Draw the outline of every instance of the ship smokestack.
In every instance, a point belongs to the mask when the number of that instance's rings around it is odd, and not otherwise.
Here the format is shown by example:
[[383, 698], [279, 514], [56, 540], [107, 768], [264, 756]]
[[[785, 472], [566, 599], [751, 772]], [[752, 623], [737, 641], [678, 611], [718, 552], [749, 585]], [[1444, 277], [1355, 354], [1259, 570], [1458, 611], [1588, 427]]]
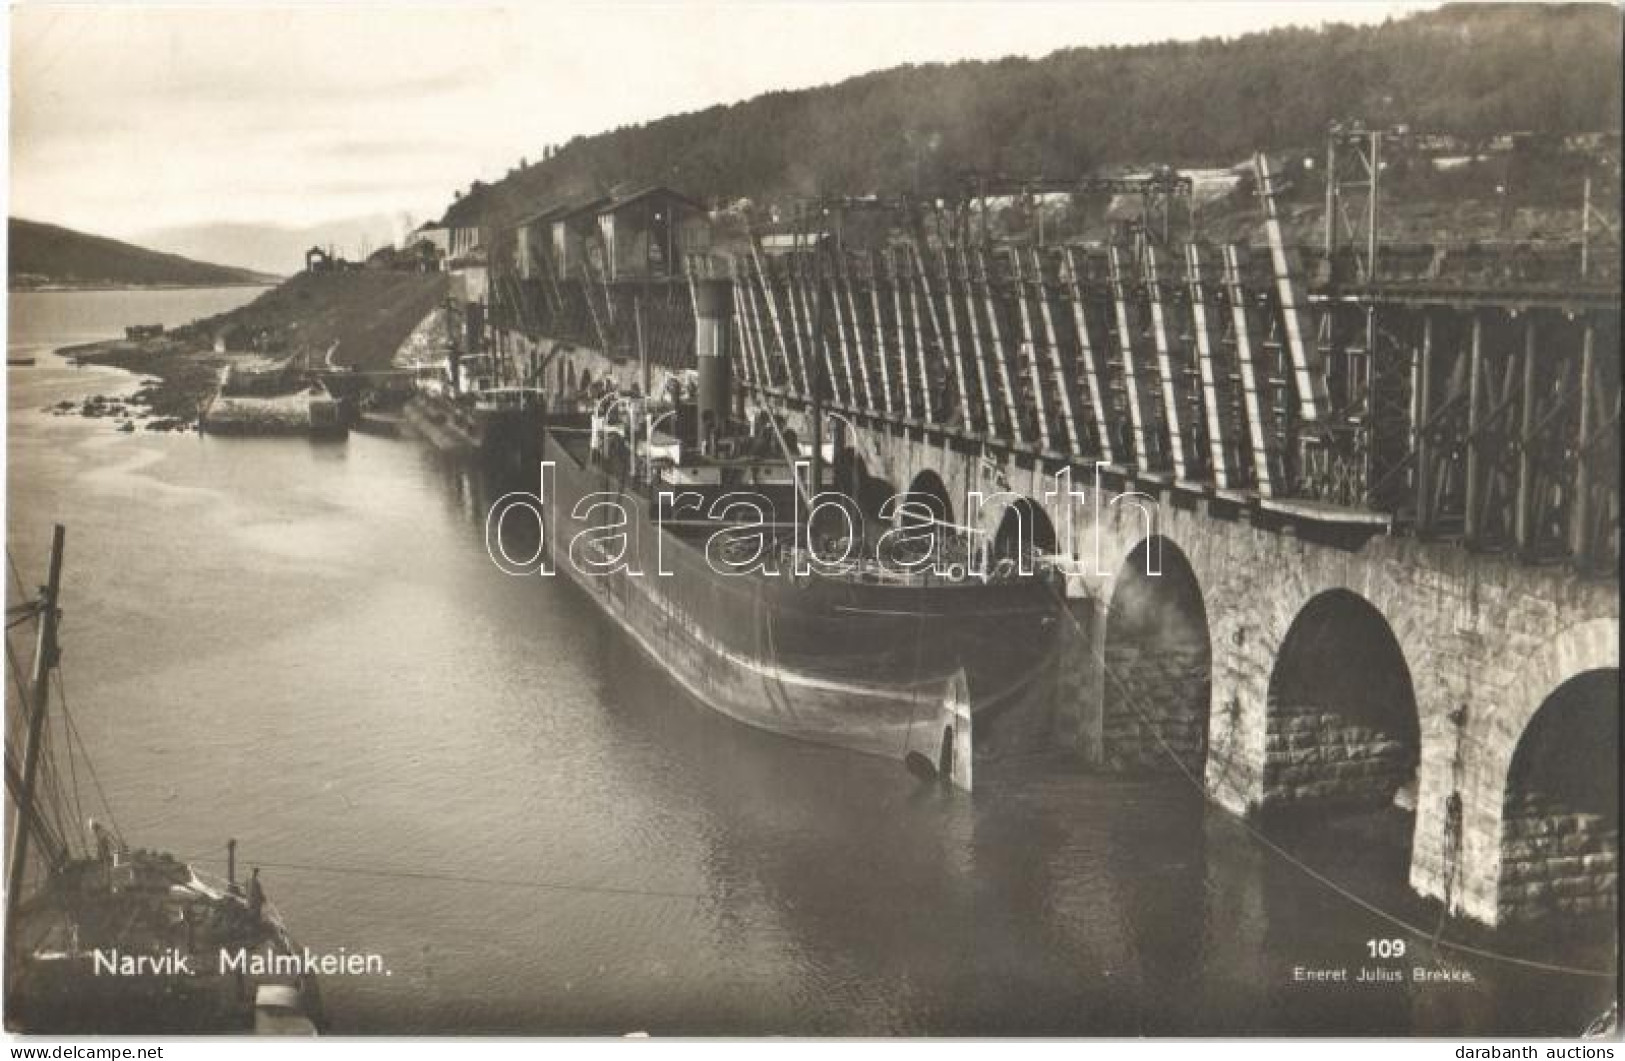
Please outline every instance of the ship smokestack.
[[695, 279], [696, 337], [696, 356], [698, 370], [696, 443], [705, 454], [714, 455], [714, 439], [723, 434], [727, 425], [731, 395], [731, 321], [733, 308], [732, 281], [723, 279]]

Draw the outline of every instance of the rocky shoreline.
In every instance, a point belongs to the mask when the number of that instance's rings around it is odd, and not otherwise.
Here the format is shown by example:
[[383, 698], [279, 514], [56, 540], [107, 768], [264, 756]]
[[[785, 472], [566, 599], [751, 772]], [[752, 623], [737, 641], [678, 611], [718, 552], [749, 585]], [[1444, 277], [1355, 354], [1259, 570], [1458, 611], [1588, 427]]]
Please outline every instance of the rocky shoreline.
[[374, 270], [352, 273], [301, 273], [232, 310], [178, 326], [154, 338], [118, 338], [61, 348], [56, 353], [80, 364], [117, 366], [146, 380], [128, 397], [97, 395], [50, 412], [114, 418], [122, 430], [134, 430], [134, 420], [146, 420], [150, 430], [193, 429], [219, 388], [222, 368], [235, 364], [261, 366], [302, 357], [307, 365], [326, 363], [341, 369], [387, 367], [401, 344], [441, 302], [447, 290], [445, 274]]
[[134, 420], [146, 420], [146, 430], [161, 431], [185, 430], [197, 427], [202, 408], [218, 387], [219, 370], [229, 358], [168, 337], [146, 340], [112, 340], [63, 348], [56, 353], [81, 363], [117, 367], [145, 379], [145, 383], [128, 396], [91, 395], [80, 402], [62, 402], [50, 408], [54, 414], [117, 419], [121, 430], [134, 430]]
[[118, 431], [135, 432], [139, 421], [147, 431], [172, 432], [184, 432], [196, 426], [183, 418], [152, 415], [140, 397], [151, 388], [145, 387], [129, 398], [96, 394], [77, 402], [70, 400], [61, 401], [45, 410], [57, 416], [77, 415], [89, 418], [114, 418]]

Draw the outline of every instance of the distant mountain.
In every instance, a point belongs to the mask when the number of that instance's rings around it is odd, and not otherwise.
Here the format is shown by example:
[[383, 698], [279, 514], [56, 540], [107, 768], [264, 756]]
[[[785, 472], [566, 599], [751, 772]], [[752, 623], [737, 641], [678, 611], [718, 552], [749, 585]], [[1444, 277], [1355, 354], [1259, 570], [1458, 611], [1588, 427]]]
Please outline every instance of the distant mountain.
[[384, 213], [341, 219], [318, 225], [291, 227], [243, 223], [202, 224], [140, 232], [135, 236], [143, 245], [204, 260], [226, 262], [237, 266], [287, 275], [303, 269], [304, 254], [311, 246], [332, 247], [337, 254], [352, 260], [362, 260], [372, 251], [393, 241], [398, 231], [403, 232], [413, 227]]
[[128, 285], [137, 286], [223, 285], [265, 282], [276, 278], [255, 271], [207, 263], [53, 225], [11, 217], [9, 224], [8, 287], [18, 289], [63, 285], [70, 286]]

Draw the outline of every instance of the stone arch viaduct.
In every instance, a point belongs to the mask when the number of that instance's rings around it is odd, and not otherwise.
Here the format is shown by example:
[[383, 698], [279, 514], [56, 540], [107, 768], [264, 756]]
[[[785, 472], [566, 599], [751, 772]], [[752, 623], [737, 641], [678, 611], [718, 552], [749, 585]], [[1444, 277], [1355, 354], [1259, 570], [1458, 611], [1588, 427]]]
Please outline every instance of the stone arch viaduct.
[[[1491, 926], [1551, 914], [1611, 911], [1618, 882], [1618, 516], [1619, 306], [1616, 292], [1463, 292], [1412, 287], [1310, 290], [1278, 243], [1262, 265], [1243, 248], [1060, 250], [930, 257], [915, 250], [839, 254], [831, 267], [743, 258], [724, 271], [734, 289], [733, 363], [744, 417], [767, 410], [808, 439], [814, 390], [837, 447], [873, 487], [931, 497], [944, 516], [989, 543], [1011, 533], [1065, 570], [1071, 644], [1055, 679], [1053, 738], [1101, 770], [1185, 770], [1228, 810], [1253, 817], [1396, 812], [1413, 890]], [[526, 309], [518, 286], [497, 346], [532, 366], [552, 356], [544, 378], [565, 400], [595, 378], [660, 389], [686, 367], [681, 356], [641, 365], [634, 345], [604, 351], [603, 334], [545, 317], [559, 290]], [[568, 298], [605, 300], [592, 319], [633, 319], [638, 291], [584, 286]]]

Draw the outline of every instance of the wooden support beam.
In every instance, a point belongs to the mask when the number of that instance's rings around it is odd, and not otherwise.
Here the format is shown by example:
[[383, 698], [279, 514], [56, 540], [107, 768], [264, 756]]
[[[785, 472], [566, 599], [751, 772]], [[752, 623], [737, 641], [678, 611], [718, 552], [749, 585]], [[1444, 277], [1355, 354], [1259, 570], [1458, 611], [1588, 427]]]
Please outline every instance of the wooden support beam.
[[1043, 260], [1038, 250], [1034, 247], [1031, 252], [1035, 289], [1038, 302], [1042, 338], [1049, 356], [1053, 382], [1052, 387], [1058, 394], [1063, 426], [1073, 455], [1084, 455], [1084, 441], [1079, 431], [1074, 405], [1075, 384], [1062, 353], [1053, 320]]
[[1048, 409], [1028, 302], [1020, 248], [1011, 248], [1010, 258], [1012, 265], [1015, 297], [1019, 308], [1019, 320], [1022, 334], [1021, 348], [1027, 364], [1039, 431], [1039, 442], [1042, 449], [1048, 451], [1053, 448], [1050, 433]]
[[1574, 498], [1570, 513], [1570, 552], [1576, 563], [1590, 563], [1592, 548], [1591, 507], [1592, 478], [1590, 454], [1586, 448], [1595, 428], [1593, 408], [1596, 370], [1595, 357], [1595, 322], [1588, 318], [1583, 330], [1579, 392], [1579, 412], [1577, 429], [1578, 457], [1574, 471]]
[[[873, 324], [872, 331], [877, 358], [880, 379], [881, 407], [889, 417], [894, 410], [890, 368], [885, 339], [885, 333], [880, 293], [880, 272], [877, 257], [872, 252], [865, 257], [869, 294], [869, 305]], [[857, 314], [854, 306], [853, 317], [857, 321]]]
[[[915, 419], [915, 407], [909, 362], [910, 358], [904, 325], [903, 298], [899, 267], [894, 250], [888, 247], [883, 253], [886, 271], [892, 294], [894, 333], [899, 365], [902, 390], [902, 407], [905, 418], [909, 420]], [[916, 344], [921, 340], [916, 328]]]
[[970, 284], [970, 271], [963, 247], [957, 250], [958, 272], [954, 278], [960, 282], [969, 341], [965, 354], [973, 359], [984, 409], [983, 433], [990, 436], [998, 434], [998, 421], [987, 369], [987, 361], [983, 354], [980, 338], [980, 330], [976, 322], [976, 307]]
[[1434, 459], [1430, 425], [1434, 412], [1433, 382], [1434, 372], [1434, 341], [1435, 313], [1425, 306], [1422, 310], [1422, 334], [1413, 376], [1411, 437], [1414, 457], [1415, 523], [1418, 534], [1426, 535], [1434, 532], [1435, 510], [1433, 503], [1433, 487]]
[[781, 320], [777, 305], [777, 300], [768, 274], [753, 242], [751, 256], [757, 275], [762, 286], [768, 314], [780, 354], [783, 360], [786, 376], [786, 386], [794, 388], [804, 395], [808, 394], [804, 377], [798, 372]]
[[1241, 379], [1243, 402], [1252, 459], [1254, 489], [1264, 498], [1276, 497], [1285, 492], [1285, 483], [1278, 454], [1272, 412], [1266, 399], [1269, 383], [1269, 371], [1256, 342], [1256, 327], [1242, 274], [1239, 248], [1231, 244], [1224, 247], [1224, 270], [1232, 318], [1232, 332]]
[[1167, 428], [1171, 461], [1176, 480], [1187, 481], [1194, 479], [1198, 462], [1191, 450], [1196, 436], [1180, 394], [1179, 381], [1172, 341], [1167, 323], [1161, 281], [1161, 257], [1159, 249], [1148, 242], [1141, 257], [1142, 273], [1151, 320], [1151, 327], [1160, 380], [1164, 417]]
[[1481, 505], [1483, 486], [1485, 440], [1481, 437], [1483, 396], [1485, 385], [1485, 370], [1483, 352], [1483, 330], [1482, 311], [1473, 311], [1469, 355], [1469, 390], [1468, 405], [1465, 514], [1464, 534], [1469, 545], [1477, 545], [1482, 528]]
[[770, 388], [777, 386], [770, 350], [771, 344], [768, 336], [764, 334], [754, 302], [754, 286], [747, 275], [741, 275], [736, 283], [741, 304], [745, 312], [744, 320], [752, 335], [752, 348], [756, 361], [756, 375], [761, 386]]
[[1518, 453], [1514, 519], [1514, 539], [1519, 550], [1526, 556], [1532, 555], [1534, 544], [1533, 507], [1535, 484], [1535, 423], [1537, 412], [1536, 369], [1536, 323], [1532, 312], [1525, 315]]
[[1287, 347], [1296, 378], [1300, 420], [1309, 423], [1323, 423], [1329, 414], [1329, 401], [1325, 364], [1318, 346], [1308, 343], [1305, 310], [1307, 303], [1299, 270], [1285, 241], [1275, 202], [1277, 187], [1266, 156], [1260, 153], [1255, 156], [1255, 165], [1266, 216], [1265, 226], [1276, 282], [1279, 304]]
[[[819, 388], [819, 377], [824, 377], [824, 393], [819, 393], [819, 398], [838, 398], [837, 378], [835, 374], [835, 363], [829, 352], [829, 343], [822, 343], [821, 336], [812, 335], [812, 301], [807, 288], [811, 281], [806, 274], [806, 266], [798, 252], [785, 259], [785, 278], [790, 306], [790, 329], [796, 335], [796, 346], [808, 371], [808, 396]], [[817, 362], [822, 358], [822, 370]]]
[[[738, 349], [741, 355], [742, 378], [748, 387], [759, 387], [768, 385], [769, 381], [761, 376], [757, 356], [757, 336], [753, 334], [745, 302], [745, 292], [738, 276], [730, 276], [730, 287], [734, 304], [734, 320], [738, 330]], [[650, 357], [649, 344], [646, 340], [643, 319], [642, 300], [634, 302], [634, 315], [640, 364], [648, 366]]]
[[820, 373], [813, 361], [815, 352], [809, 350], [802, 318], [802, 302], [795, 254], [783, 259], [785, 279], [785, 290], [788, 322], [795, 349], [797, 362], [802, 366], [806, 385], [805, 393], [810, 399], [813, 395]]
[[1481, 535], [1498, 543], [1515, 542], [1516, 462], [1513, 458], [1517, 426], [1512, 417], [1519, 394], [1519, 354], [1508, 352], [1502, 359], [1502, 380], [1498, 389], [1493, 387], [1493, 377], [1486, 380], [1486, 404], [1479, 431], [1484, 436], [1484, 460], [1485, 488], [1481, 497], [1487, 518], [1493, 510], [1498, 517], [1492, 527], [1487, 520], [1480, 522]]
[[[800, 293], [802, 321], [809, 346], [813, 353], [821, 356], [829, 400], [836, 404], [844, 404], [846, 400], [842, 394], [841, 381], [833, 347], [827, 340], [826, 330], [829, 303], [825, 298], [824, 286], [826, 281], [818, 262], [799, 261], [800, 282], [796, 285]], [[818, 311], [821, 303], [824, 311], [822, 317]]]
[[[848, 406], [858, 409], [861, 396], [863, 410], [871, 412], [876, 409], [870, 385], [869, 375], [861, 346], [856, 344], [857, 337], [855, 316], [848, 322], [843, 311], [843, 287], [847, 305], [851, 305], [849, 280], [845, 254], [837, 252], [828, 280], [830, 286], [829, 305], [833, 312], [838, 347], [847, 385]], [[848, 324], [851, 328], [853, 343], [848, 345]]]
[[[772, 354], [775, 344], [763, 328], [760, 311], [758, 311], [755, 286], [748, 267], [740, 278], [744, 288], [742, 293], [749, 320], [755, 334], [759, 361], [762, 368], [765, 381], [769, 386], [776, 386], [781, 382], [774, 371]], [[779, 355], [783, 357], [783, 351], [779, 348]], [[785, 366], [787, 371], [789, 365], [786, 361]]]
[[1019, 445], [1031, 442], [1019, 411], [1013, 382], [1013, 375], [999, 323], [991, 276], [985, 254], [979, 247], [975, 252], [975, 263], [987, 318], [990, 345], [993, 351], [999, 384], [1004, 398], [1004, 404], [1011, 431], [1011, 436]]
[[[919, 278], [936, 345], [942, 356], [950, 359], [956, 372], [963, 421], [968, 426], [971, 422], [968, 393], [964, 389], [963, 371], [956, 337], [951, 344], [944, 338], [942, 326], [937, 316], [936, 302], [931, 289], [928, 271], [917, 247], [911, 243], [909, 247], [913, 272]], [[932, 382], [918, 307], [920, 293], [910, 289], [911, 322], [916, 341], [922, 408], [927, 422], [935, 422], [934, 401], [931, 389]], [[950, 324], [952, 328], [952, 305], [946, 307]], [[944, 272], [945, 284], [947, 274], [945, 265]]]
[[1121, 248], [1112, 245], [1108, 250], [1109, 275], [1116, 317], [1118, 347], [1123, 369], [1123, 380], [1128, 401], [1135, 463], [1142, 472], [1160, 471], [1160, 454], [1154, 452], [1155, 424], [1147, 391], [1147, 382], [1141, 375], [1139, 361], [1135, 351], [1134, 332], [1129, 304], [1129, 298]]
[[1099, 459], [1109, 463], [1117, 463], [1119, 459], [1116, 452], [1112, 419], [1112, 398], [1109, 386], [1109, 369], [1104, 349], [1093, 344], [1090, 334], [1084, 289], [1073, 247], [1063, 247], [1060, 259], [1066, 285], [1069, 291], [1080, 366], [1093, 416]]
[[1220, 489], [1233, 489], [1242, 485], [1232, 464], [1236, 446], [1227, 407], [1227, 374], [1219, 363], [1216, 342], [1219, 331], [1213, 303], [1208, 291], [1208, 270], [1202, 246], [1194, 242], [1186, 244], [1187, 279], [1202, 388], [1202, 395], [1209, 447], [1209, 462], [1214, 483]]
[[[740, 361], [742, 382], [748, 387], [755, 387], [755, 376], [754, 355], [744, 313], [740, 291], [737, 284], [730, 284], [734, 305], [732, 320], [738, 332], [736, 349], [741, 353]], [[641, 325], [641, 311], [635, 308], [635, 318], [638, 323], [637, 331], [640, 362], [647, 364], [647, 353], [643, 341], [643, 331]]]
[[586, 263], [582, 261], [583, 290], [594, 329], [600, 345], [599, 350], [607, 356], [614, 356], [614, 351], [608, 334], [598, 315], [593, 299], [591, 277]]

